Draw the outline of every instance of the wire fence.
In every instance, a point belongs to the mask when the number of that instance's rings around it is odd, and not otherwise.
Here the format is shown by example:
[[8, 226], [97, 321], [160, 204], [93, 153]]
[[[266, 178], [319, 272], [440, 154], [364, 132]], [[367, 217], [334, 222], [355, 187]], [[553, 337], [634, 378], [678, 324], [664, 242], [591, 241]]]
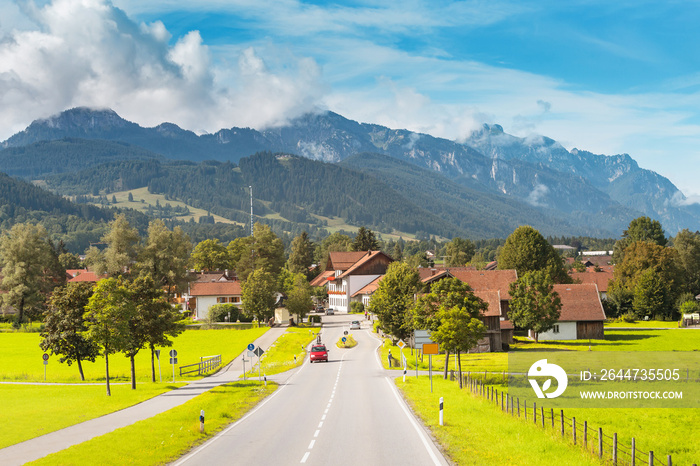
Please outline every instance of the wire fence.
[[[644, 451], [636, 448], [636, 438], [631, 438], [630, 443], [625, 443], [619, 439], [617, 433], [610, 434], [603, 431], [602, 427], [592, 427], [586, 420], [582, 421], [566, 416], [563, 409], [546, 408], [536, 402], [529, 402], [516, 397], [511, 397], [508, 393], [493, 386], [485, 384], [486, 376], [482, 379], [472, 377], [472, 373], [462, 374], [462, 384], [475, 394], [484, 398], [499, 407], [503, 412], [546, 429], [558, 430], [563, 438], [584, 449], [597, 457], [606, 464], [625, 466], [672, 466], [672, 455], [657, 455], [652, 451]], [[450, 380], [458, 380], [453, 371], [450, 371]], [[692, 466], [697, 466], [694, 462]]]

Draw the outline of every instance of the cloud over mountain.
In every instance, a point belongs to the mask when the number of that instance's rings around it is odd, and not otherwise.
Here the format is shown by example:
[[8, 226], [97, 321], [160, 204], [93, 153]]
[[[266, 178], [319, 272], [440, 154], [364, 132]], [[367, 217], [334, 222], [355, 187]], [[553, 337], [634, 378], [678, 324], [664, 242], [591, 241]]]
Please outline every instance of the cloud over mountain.
[[0, 41], [0, 107], [13, 110], [0, 113], [0, 138], [8, 136], [39, 116], [47, 116], [73, 106], [110, 107], [129, 118], [150, 126], [167, 120], [200, 131], [211, 131], [233, 125], [262, 127], [280, 123], [313, 109], [321, 94], [320, 69], [313, 59], [299, 59], [290, 54], [279, 58], [284, 62], [272, 71], [251, 47], [231, 58], [231, 62], [224, 71], [212, 64], [210, 51], [198, 31], [191, 31], [172, 43], [170, 34], [162, 22], [137, 23], [106, 0], [55, 0], [42, 6], [31, 3], [22, 3], [23, 14], [36, 24], [36, 28], [10, 31]]

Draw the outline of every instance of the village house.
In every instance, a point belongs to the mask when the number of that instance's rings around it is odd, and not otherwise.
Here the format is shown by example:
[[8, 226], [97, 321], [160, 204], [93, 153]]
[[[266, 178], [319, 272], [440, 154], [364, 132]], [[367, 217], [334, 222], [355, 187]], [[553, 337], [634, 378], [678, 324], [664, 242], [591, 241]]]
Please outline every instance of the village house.
[[325, 271], [311, 282], [311, 286], [321, 286], [325, 283], [328, 293], [328, 306], [338, 312], [348, 312], [350, 303], [353, 295], [386, 273], [389, 265], [394, 260], [381, 251], [354, 251], [352, 252], [330, 252]]
[[221, 272], [211, 272], [198, 274], [194, 276], [195, 280], [190, 282], [185, 300], [194, 320], [201, 320], [207, 318], [211, 305], [229, 303], [240, 307], [242, 300], [242, 292], [241, 283], [234, 274], [228, 271]]
[[[554, 285], [554, 291], [559, 295], [562, 305], [560, 312], [560, 318], [551, 330], [538, 334], [538, 340], [559, 340], [604, 339], [604, 322], [606, 318], [596, 284], [588, 284], [562, 284]], [[534, 334], [530, 330], [530, 336], [534, 339]]]
[[608, 288], [610, 283], [614, 277], [614, 273], [611, 271], [607, 271], [603, 270], [598, 272], [592, 271], [570, 273], [575, 283], [588, 284], [596, 284], [599, 294], [601, 300], [606, 300]]

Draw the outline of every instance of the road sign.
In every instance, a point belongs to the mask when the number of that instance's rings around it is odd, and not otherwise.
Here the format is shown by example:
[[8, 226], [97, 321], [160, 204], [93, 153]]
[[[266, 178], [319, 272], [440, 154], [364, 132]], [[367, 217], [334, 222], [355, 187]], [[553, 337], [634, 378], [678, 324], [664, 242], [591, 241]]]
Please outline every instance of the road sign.
[[416, 349], [422, 349], [423, 344], [430, 344], [435, 343], [430, 336], [430, 331], [426, 330], [420, 330], [416, 329], [414, 332], [414, 344]]
[[254, 351], [255, 347], [256, 346], [252, 343], [250, 343], [247, 347], [248, 350], [250, 351]]
[[42, 357], [44, 361], [48, 361], [49, 357], [50, 356], [46, 353], [44, 353]]
[[404, 340], [399, 340], [399, 343], [398, 341], [397, 346], [401, 349], [402, 349], [407, 345], [402, 341]]
[[342, 337], [341, 340], [344, 344], [347, 340], [347, 339], [346, 337]]
[[43, 363], [45, 366], [48, 365], [48, 360], [44, 360]]
[[169, 351], [169, 356], [172, 358], [176, 358], [178, 353], [177, 352], [175, 349], [173, 349]]
[[346, 329], [344, 332], [344, 335], [348, 335], [348, 331]]
[[255, 355], [254, 351], [248, 350], [246, 353], [249, 358], [251, 358], [255, 356]]
[[423, 354], [430, 355], [435, 355], [439, 354], [439, 345], [436, 343], [427, 343], [423, 344]]
[[254, 351], [254, 354], [259, 357], [264, 353], [264, 349], [263, 351], [260, 347], [256, 347]]
[[159, 360], [160, 352], [160, 350], [155, 350], [154, 353], [156, 358]]
[[172, 365], [178, 364], [178, 358], [176, 357], [172, 357], [174, 358], [170, 358], [170, 364], [174, 364]]

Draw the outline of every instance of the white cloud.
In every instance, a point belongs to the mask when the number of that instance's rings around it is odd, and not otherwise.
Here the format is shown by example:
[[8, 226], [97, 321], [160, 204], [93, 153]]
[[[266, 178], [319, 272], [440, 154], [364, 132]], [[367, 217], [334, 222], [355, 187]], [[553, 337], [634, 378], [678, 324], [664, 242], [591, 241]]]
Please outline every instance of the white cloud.
[[541, 184], [537, 184], [533, 189], [525, 200], [527, 202], [532, 205], [536, 207], [546, 207], [546, 197], [549, 192], [549, 188], [545, 185]]
[[320, 83], [320, 69], [311, 58], [299, 59], [288, 53], [280, 70], [270, 70], [252, 48], [245, 50], [237, 64], [223, 72], [212, 67], [210, 52], [197, 31], [192, 31], [169, 45], [170, 35], [162, 23], [138, 24], [106, 0], [56, 0], [41, 7], [29, 3], [26, 11], [39, 28], [35, 30], [11, 31], [0, 44], [0, 110], [0, 139], [4, 139], [37, 118], [48, 116], [74, 106], [109, 107], [130, 120], [147, 125], [170, 121], [189, 129], [211, 131], [235, 125], [259, 127], [278, 123], [312, 109], [324, 88]]

